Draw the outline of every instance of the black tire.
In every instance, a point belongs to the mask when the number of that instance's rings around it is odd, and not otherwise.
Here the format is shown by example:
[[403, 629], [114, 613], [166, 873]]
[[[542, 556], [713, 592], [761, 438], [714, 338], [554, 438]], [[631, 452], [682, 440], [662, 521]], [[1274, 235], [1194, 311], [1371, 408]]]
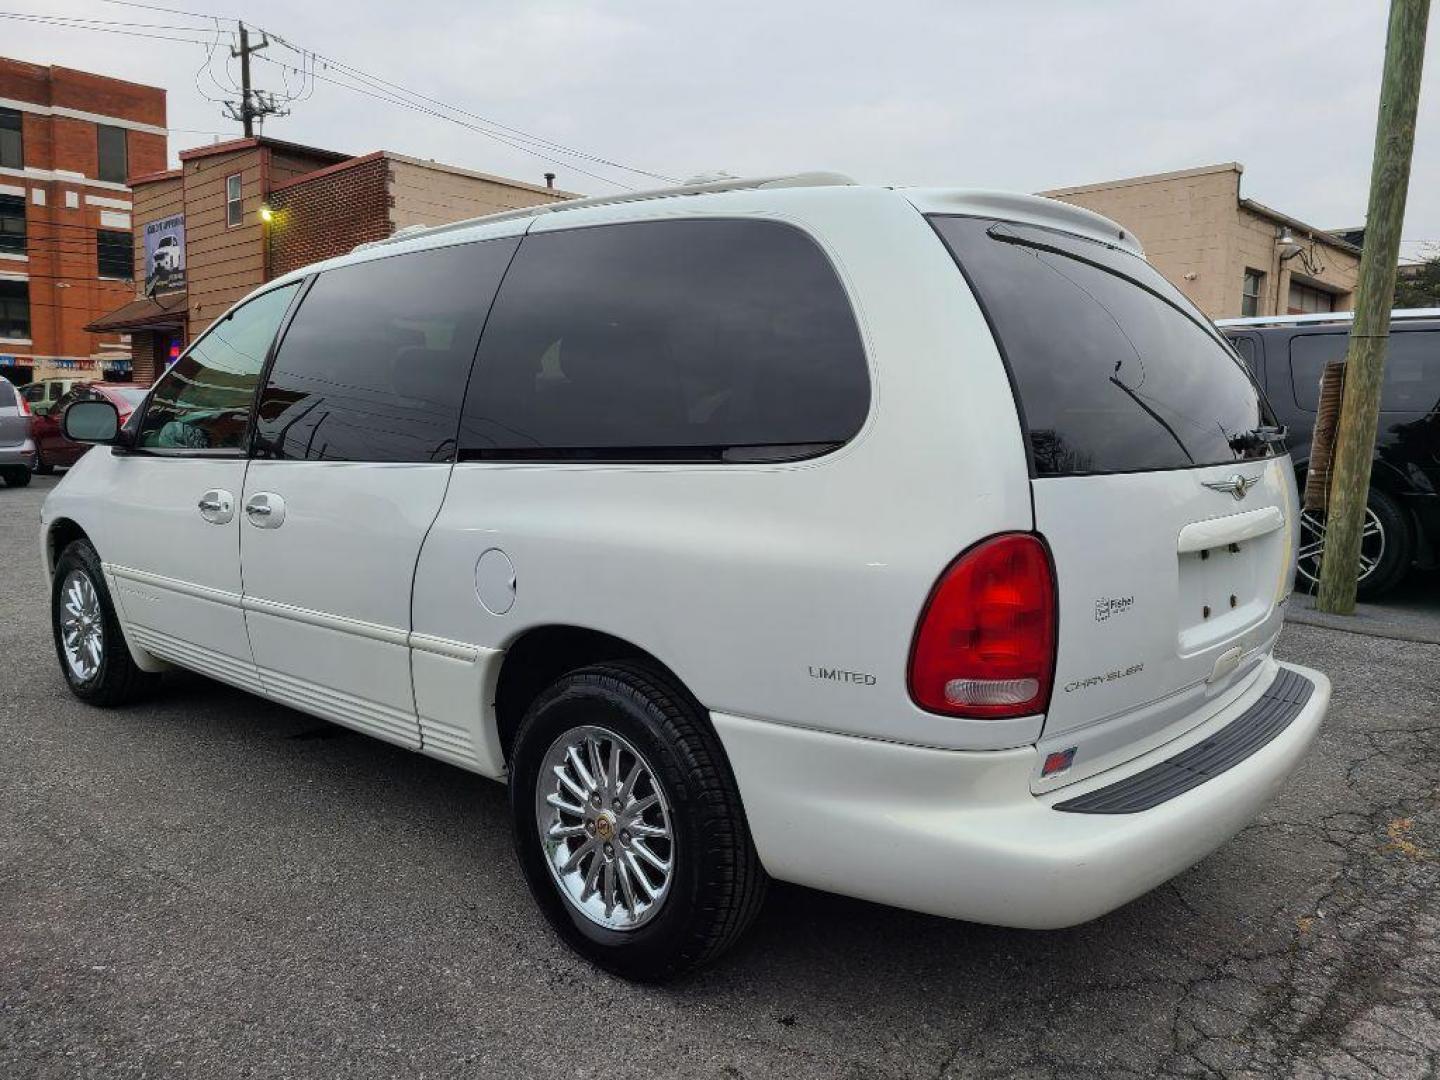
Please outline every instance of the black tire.
[[[1415, 537], [1408, 512], [1396, 499], [1379, 489], [1371, 488], [1367, 500], [1367, 531], [1371, 526], [1370, 515], [1379, 527], [1379, 533], [1366, 538], [1364, 548], [1374, 560], [1374, 567], [1357, 583], [1357, 597], [1363, 601], [1378, 598], [1398, 585], [1407, 576], [1414, 558]], [[1297, 572], [1297, 587], [1308, 594], [1318, 591], [1320, 559], [1303, 560]], [[1303, 550], [1323, 535], [1323, 529], [1317, 530], [1307, 522], [1318, 517], [1306, 511], [1302, 524], [1301, 541]]]
[[35, 472], [40, 475], [49, 475], [53, 474], [55, 470], [55, 466], [45, 460], [42, 456], [37, 453]]
[[[517, 855], [532, 894], [553, 928], [577, 952], [611, 973], [643, 982], [669, 979], [715, 959], [741, 937], [760, 910], [769, 883], [752, 843], [738, 790], [721, 745], [695, 699], [660, 672], [642, 663], [618, 662], [581, 668], [562, 677], [537, 698], [520, 724], [512, 757], [510, 799]], [[542, 760], [561, 735], [583, 726], [602, 726], [630, 743], [651, 765], [671, 811], [673, 869], [667, 891], [650, 920], [629, 930], [607, 929], [576, 910], [553, 876], [542, 845], [536, 807]]]
[[24, 487], [29, 485], [31, 481], [31, 473], [28, 468], [16, 467], [3, 470], [3, 477], [7, 485], [14, 487]]
[[[98, 555], [88, 540], [75, 540], [65, 548], [57, 562], [52, 582], [52, 629], [58, 662], [70, 690], [83, 701], [101, 707], [114, 707], [137, 700], [150, 690], [158, 680], [157, 675], [143, 671], [135, 665], [125, 641], [107, 588]], [[72, 576], [78, 574], [87, 578], [98, 600], [101, 616], [101, 657], [93, 674], [83, 677], [75, 671], [67, 657], [61, 626], [61, 613], [66, 600], [65, 589]]]

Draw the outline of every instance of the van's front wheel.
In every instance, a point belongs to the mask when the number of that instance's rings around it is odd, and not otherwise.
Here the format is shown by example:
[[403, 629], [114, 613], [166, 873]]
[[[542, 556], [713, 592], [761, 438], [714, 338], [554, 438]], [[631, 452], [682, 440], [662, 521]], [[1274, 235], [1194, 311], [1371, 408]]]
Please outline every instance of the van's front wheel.
[[53, 634], [59, 664], [71, 691], [82, 700], [97, 706], [117, 706], [137, 699], [155, 684], [157, 676], [141, 671], [130, 656], [111, 597], [106, 586], [99, 556], [88, 541], [81, 539], [68, 544], [57, 561], [53, 575], [51, 605]]
[[585, 667], [559, 679], [531, 706], [517, 736], [512, 762], [510, 794], [517, 853], [532, 893], [552, 925], [571, 946], [601, 967], [631, 979], [656, 980], [672, 977], [716, 957], [738, 939], [759, 911], [766, 883], [722, 749], [694, 702], [661, 673], [641, 664], [619, 663]]

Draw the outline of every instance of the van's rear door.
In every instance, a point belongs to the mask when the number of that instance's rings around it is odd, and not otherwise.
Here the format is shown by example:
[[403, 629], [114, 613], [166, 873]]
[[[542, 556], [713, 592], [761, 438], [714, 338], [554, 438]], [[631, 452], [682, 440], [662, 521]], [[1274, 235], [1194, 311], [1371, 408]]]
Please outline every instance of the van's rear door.
[[1294, 563], [1296, 496], [1292, 466], [1275, 439], [1275, 420], [1249, 373], [1203, 315], [1139, 255], [1123, 248], [1032, 225], [950, 216], [932, 218], [984, 308], [1007, 364], [1029, 445], [1036, 527], [1053, 552], [1059, 607], [1057, 665], [1041, 748], [1076, 751], [1074, 765], [1062, 775], [1035, 778], [1037, 789], [1072, 781], [1137, 755], [1203, 722], [1252, 679], [1278, 631]]

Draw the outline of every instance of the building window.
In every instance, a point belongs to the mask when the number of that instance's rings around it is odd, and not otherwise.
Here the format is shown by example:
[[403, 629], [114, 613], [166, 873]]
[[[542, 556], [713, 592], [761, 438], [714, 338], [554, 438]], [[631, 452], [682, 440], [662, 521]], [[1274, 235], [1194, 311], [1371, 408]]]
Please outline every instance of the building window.
[[7, 108], [0, 108], [0, 167], [16, 169], [23, 168], [24, 157], [23, 150], [23, 123], [21, 111]]
[[98, 155], [98, 178], [103, 181], [125, 183], [128, 176], [128, 155], [125, 129], [108, 125], [97, 125]]
[[121, 231], [97, 230], [97, 265], [98, 275], [102, 278], [112, 278], [129, 279], [133, 277], [133, 238], [130, 232]]
[[237, 226], [243, 223], [242, 178], [239, 173], [226, 177], [226, 217], [227, 227]]
[[26, 223], [25, 200], [23, 196], [12, 196], [0, 196], [0, 253], [22, 255], [26, 254]]
[[1328, 313], [1334, 311], [1334, 295], [1328, 291], [1291, 281], [1289, 291], [1288, 314]]
[[0, 280], [0, 339], [28, 340], [30, 336], [30, 310], [28, 292], [28, 281]]
[[1241, 312], [1242, 317], [1253, 317], [1260, 315], [1260, 305], [1265, 274], [1259, 271], [1247, 268], [1243, 274]]

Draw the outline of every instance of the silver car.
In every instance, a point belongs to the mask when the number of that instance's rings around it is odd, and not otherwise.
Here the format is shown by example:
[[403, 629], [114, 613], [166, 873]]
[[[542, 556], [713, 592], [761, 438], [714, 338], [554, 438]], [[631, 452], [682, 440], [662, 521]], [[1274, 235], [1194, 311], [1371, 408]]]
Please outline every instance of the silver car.
[[36, 459], [36, 446], [32, 436], [32, 417], [29, 405], [8, 380], [0, 376], [0, 476], [7, 485], [17, 487], [29, 484]]

